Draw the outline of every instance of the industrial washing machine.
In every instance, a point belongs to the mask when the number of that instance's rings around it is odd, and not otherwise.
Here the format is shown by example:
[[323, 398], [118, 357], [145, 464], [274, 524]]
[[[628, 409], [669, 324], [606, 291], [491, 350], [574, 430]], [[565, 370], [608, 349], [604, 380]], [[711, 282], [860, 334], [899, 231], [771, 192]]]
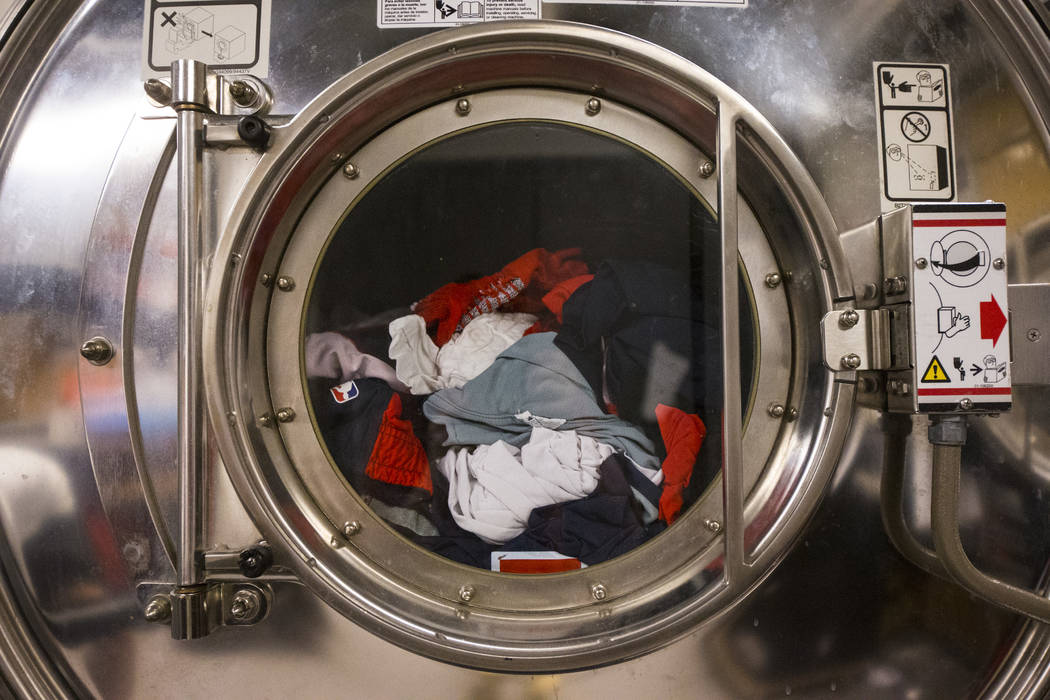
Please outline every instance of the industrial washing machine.
[[[444, 698], [1046, 697], [1050, 683], [1050, 412], [1050, 5], [1040, 0], [623, 0], [129, 1], [8, 0], [0, 13], [0, 665], [11, 696]], [[538, 435], [600, 450], [600, 482], [632, 524], [615, 548], [517, 547], [474, 531], [451, 539], [425, 516], [439, 508], [460, 527], [500, 509], [481, 499], [481, 451], [512, 443], [520, 463]], [[420, 351], [434, 368], [475, 323], [526, 314], [516, 335], [462, 381], [424, 373], [410, 384], [391, 336], [417, 328]], [[671, 484], [672, 442], [649, 417], [657, 405], [693, 421], [685, 477]], [[607, 494], [588, 491], [518, 514], [516, 533], [530, 534], [541, 509], [566, 539], [576, 505]], [[375, 462], [380, 436], [398, 435], [415, 471], [385, 480]], [[550, 397], [571, 391], [588, 407], [555, 412]], [[526, 367], [514, 382], [496, 369]]]

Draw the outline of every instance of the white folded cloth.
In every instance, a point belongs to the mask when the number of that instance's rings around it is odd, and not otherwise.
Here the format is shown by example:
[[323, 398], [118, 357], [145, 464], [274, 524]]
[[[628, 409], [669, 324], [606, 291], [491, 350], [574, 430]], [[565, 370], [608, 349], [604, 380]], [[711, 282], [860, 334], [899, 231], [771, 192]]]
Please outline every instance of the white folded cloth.
[[488, 368], [498, 355], [523, 336], [524, 331], [536, 322], [537, 316], [523, 313], [486, 313], [477, 317], [447, 343], [439, 349], [427, 334], [424, 320], [420, 315], [412, 314], [393, 320], [389, 326], [391, 341], [388, 355], [396, 364], [397, 377], [409, 387], [413, 394], [429, 394], [441, 389], [462, 386]]
[[592, 493], [598, 485], [600, 464], [615, 452], [613, 448], [570, 430], [558, 431], [537, 427], [532, 430], [529, 442], [519, 449], [502, 441], [473, 448], [451, 448], [438, 462], [437, 467], [449, 481], [449, 508], [458, 525], [492, 544], [507, 542], [523, 532], [533, 509], [557, 503], [580, 499]]

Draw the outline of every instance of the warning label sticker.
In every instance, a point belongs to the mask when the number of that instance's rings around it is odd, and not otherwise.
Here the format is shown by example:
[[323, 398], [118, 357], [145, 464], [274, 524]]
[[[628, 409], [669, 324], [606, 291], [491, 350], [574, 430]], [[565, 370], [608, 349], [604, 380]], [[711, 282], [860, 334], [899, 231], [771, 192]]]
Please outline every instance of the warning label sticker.
[[969, 402], [984, 410], [1007, 410], [1011, 403], [1009, 322], [1007, 307], [1005, 205], [998, 203], [977, 204], [916, 204], [913, 209], [914, 298], [915, 366], [918, 373], [917, 396], [920, 412], [954, 411]]
[[196, 3], [174, 2], [167, 0], [146, 0], [144, 14], [142, 76], [146, 78], [168, 76], [172, 61], [183, 58], [202, 61], [217, 73], [249, 73], [259, 77], [268, 75], [270, 27], [270, 0], [219, 1], [205, 0]]
[[878, 63], [874, 64], [876, 99], [879, 116], [879, 144], [882, 211], [889, 211], [905, 202], [954, 200], [956, 196], [953, 128], [950, 103], [948, 66], [939, 64]]
[[442, 27], [505, 20], [539, 19], [541, 15], [541, 0], [378, 0], [377, 26], [381, 28], [404, 27]]

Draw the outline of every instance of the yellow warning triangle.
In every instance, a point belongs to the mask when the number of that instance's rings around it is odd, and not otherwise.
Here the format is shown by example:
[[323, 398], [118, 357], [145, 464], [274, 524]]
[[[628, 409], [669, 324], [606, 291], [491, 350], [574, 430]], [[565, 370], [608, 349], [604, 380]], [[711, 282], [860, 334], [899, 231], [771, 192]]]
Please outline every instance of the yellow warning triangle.
[[923, 383], [951, 382], [951, 380], [937, 356], [934, 356], [930, 362], [921, 379]]

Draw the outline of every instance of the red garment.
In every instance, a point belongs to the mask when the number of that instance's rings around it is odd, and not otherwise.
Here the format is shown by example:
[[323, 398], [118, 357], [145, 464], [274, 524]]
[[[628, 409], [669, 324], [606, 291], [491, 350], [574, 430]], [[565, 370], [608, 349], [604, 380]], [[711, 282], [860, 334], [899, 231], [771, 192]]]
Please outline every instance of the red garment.
[[[468, 283], [448, 283], [415, 304], [412, 311], [423, 317], [428, 327], [436, 323], [435, 343], [440, 347], [472, 320], [481, 314], [492, 312], [511, 303], [528, 290], [530, 296], [544, 294], [563, 281], [587, 273], [587, 265], [581, 261], [572, 259], [582, 251], [577, 247], [552, 253], [544, 249], [538, 248], [529, 251], [507, 265], [498, 273]], [[527, 306], [516, 310], [529, 311]]]
[[421, 443], [414, 433], [410, 421], [401, 418], [402, 408], [400, 396], [394, 392], [383, 415], [375, 442], [365, 470], [366, 475], [375, 480], [398, 485], [418, 488], [432, 494], [433, 490], [428, 459]]
[[664, 477], [663, 489], [659, 503], [659, 518], [670, 525], [678, 516], [683, 504], [682, 493], [689, 483], [697, 456], [706, 433], [706, 427], [697, 414], [687, 414], [682, 410], [661, 404], [657, 404], [655, 411], [661, 435], [664, 441], [667, 455], [662, 465]]
[[564, 281], [553, 287], [542, 299], [543, 304], [553, 313], [560, 324], [563, 320], [562, 315], [562, 310], [565, 303], [578, 288], [594, 278], [594, 274], [587, 274], [574, 277]]

